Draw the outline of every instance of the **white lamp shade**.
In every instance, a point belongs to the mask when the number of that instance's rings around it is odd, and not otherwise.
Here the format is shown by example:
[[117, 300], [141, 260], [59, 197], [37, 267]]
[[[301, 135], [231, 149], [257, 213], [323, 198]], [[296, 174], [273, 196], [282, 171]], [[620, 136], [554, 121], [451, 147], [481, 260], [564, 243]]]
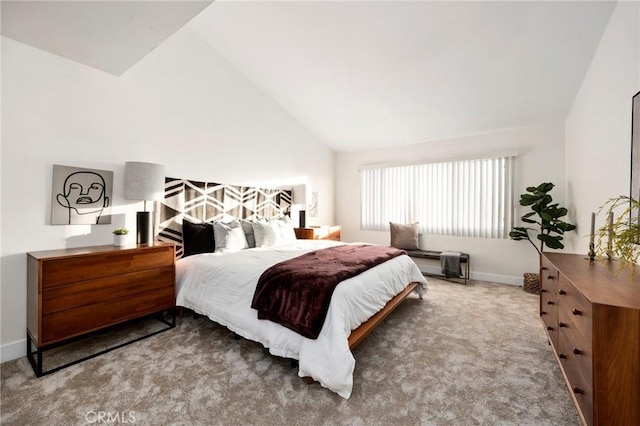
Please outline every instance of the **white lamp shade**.
[[292, 205], [306, 205], [309, 198], [308, 195], [308, 185], [304, 184], [300, 185], [293, 186], [293, 194]]
[[140, 162], [125, 162], [125, 199], [132, 200], [158, 201], [163, 199], [164, 195], [165, 167], [159, 164]]

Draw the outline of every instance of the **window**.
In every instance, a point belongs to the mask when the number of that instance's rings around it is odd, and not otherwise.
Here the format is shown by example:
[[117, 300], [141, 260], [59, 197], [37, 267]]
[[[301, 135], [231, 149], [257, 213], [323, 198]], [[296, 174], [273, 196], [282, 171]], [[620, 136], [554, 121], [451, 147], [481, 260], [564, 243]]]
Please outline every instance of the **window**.
[[406, 223], [419, 222], [421, 232], [441, 235], [495, 238], [507, 238], [513, 222], [513, 197], [515, 156], [421, 164], [364, 168], [360, 170], [361, 186], [361, 229], [366, 230], [389, 230], [389, 222]]

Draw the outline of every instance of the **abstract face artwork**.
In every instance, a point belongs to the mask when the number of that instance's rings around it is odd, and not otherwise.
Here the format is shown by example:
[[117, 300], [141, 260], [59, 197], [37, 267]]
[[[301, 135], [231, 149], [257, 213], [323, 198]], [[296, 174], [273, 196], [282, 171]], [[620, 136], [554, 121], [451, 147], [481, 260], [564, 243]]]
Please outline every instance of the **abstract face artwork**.
[[73, 167], [54, 165], [53, 177], [52, 208], [51, 224], [106, 224], [111, 223], [111, 217], [108, 211], [112, 194], [113, 172], [109, 171], [77, 168]]

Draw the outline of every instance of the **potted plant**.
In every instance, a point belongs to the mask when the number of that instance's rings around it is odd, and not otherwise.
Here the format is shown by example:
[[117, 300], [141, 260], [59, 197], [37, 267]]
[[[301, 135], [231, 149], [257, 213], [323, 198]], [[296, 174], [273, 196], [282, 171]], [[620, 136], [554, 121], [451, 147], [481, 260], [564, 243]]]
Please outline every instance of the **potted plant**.
[[[619, 259], [618, 269], [630, 268], [633, 277], [640, 255], [640, 222], [638, 214], [640, 210], [640, 201], [627, 196], [621, 196], [610, 199], [599, 208], [597, 214], [607, 211], [605, 223], [595, 233], [596, 242], [595, 251], [597, 258], [602, 259], [606, 258], [610, 260]], [[615, 211], [620, 212], [617, 216]]]
[[118, 228], [113, 231], [114, 237], [114, 246], [122, 246], [126, 245], [126, 237], [128, 233], [129, 232], [127, 228]]
[[[521, 216], [521, 221], [532, 226], [516, 226], [508, 235], [514, 240], [528, 240], [541, 256], [545, 247], [556, 249], [563, 249], [564, 245], [562, 242], [564, 233], [576, 229], [575, 225], [569, 223], [562, 220], [568, 213], [566, 208], [560, 207], [558, 203], [553, 203], [553, 198], [549, 193], [555, 185], [551, 183], [546, 182], [534, 187], [526, 187], [526, 193], [520, 196], [520, 206], [530, 206], [531, 211]], [[533, 293], [539, 294], [540, 287], [539, 280], [539, 274], [533, 274], [525, 273], [525, 283], [524, 290]], [[536, 238], [536, 243], [531, 238], [530, 231]]]

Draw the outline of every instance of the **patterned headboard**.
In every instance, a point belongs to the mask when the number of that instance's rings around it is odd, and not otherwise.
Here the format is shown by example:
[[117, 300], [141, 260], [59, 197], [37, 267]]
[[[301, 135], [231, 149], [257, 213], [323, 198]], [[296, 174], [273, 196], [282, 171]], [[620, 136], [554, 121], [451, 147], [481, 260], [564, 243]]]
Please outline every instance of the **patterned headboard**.
[[230, 220], [234, 218], [254, 219], [261, 218], [270, 218], [283, 215], [289, 211], [292, 200], [292, 190], [269, 189], [203, 182], [172, 178], [166, 177], [165, 182], [165, 191], [164, 200], [156, 204], [155, 208], [158, 240], [176, 243], [176, 257], [182, 257], [183, 250], [182, 243], [182, 222], [184, 217], [193, 222], [206, 222], [216, 220]]

